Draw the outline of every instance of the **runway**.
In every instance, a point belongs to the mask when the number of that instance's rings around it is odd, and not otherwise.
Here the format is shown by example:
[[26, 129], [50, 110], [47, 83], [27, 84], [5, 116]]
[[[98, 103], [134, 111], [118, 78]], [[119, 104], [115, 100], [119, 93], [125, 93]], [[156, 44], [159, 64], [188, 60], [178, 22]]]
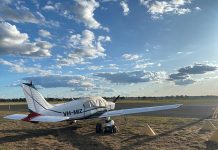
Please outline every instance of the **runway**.
[[[155, 116], [172, 117], [192, 118], [204, 118], [209, 116], [212, 115], [216, 106], [212, 105], [182, 105], [182, 106], [176, 109], [166, 110], [154, 112], [145, 113], [137, 114], [138, 115]], [[139, 107], [145, 107], [154, 106], [165, 105], [163, 104], [139, 104], [133, 103], [135, 104], [118, 104], [116, 107], [116, 109], [123, 109]], [[166, 105], [168, 105], [167, 103]]]

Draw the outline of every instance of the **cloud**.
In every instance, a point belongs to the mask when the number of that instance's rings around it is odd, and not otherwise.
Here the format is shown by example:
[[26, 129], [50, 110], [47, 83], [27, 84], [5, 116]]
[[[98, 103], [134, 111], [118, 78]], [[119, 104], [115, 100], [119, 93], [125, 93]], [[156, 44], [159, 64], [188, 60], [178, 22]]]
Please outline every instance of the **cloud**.
[[180, 80], [175, 80], [175, 85], [187, 85], [195, 83], [196, 81], [192, 79], [182, 79]]
[[123, 58], [126, 60], [130, 61], [134, 61], [139, 59], [141, 57], [139, 55], [133, 54], [123, 54], [122, 57]]
[[136, 69], [144, 69], [148, 67], [149, 66], [155, 65], [153, 64], [155, 63], [148, 62], [144, 63], [137, 64], [133, 67]]
[[105, 66], [90, 66], [89, 65], [88, 70], [100, 70]]
[[58, 61], [60, 65], [65, 65], [78, 64], [85, 63], [83, 62], [87, 59], [93, 59], [106, 56], [105, 52], [105, 48], [102, 45], [102, 43], [108, 42], [110, 41], [110, 37], [108, 36], [101, 36], [95, 37], [95, 35], [92, 31], [88, 30], [85, 30], [81, 33], [83, 34], [74, 34], [70, 36], [69, 41], [69, 48], [73, 49], [72, 52], [69, 53], [67, 58], [59, 58]]
[[191, 0], [178, 0], [162, 1], [158, 1], [144, 0], [140, 0], [140, 4], [145, 6], [148, 10], [147, 11], [152, 15], [150, 16], [154, 19], [158, 19], [160, 18], [165, 14], [174, 14], [181, 15], [186, 14], [191, 12], [192, 11], [188, 8], [183, 8], [183, 6], [189, 3], [191, 3]]
[[64, 87], [68, 87], [73, 88], [73, 90], [81, 91], [85, 90], [89, 90], [95, 87], [93, 83], [92, 84], [92, 79], [85, 77], [86, 76], [77, 75], [71, 76], [73, 75], [47, 75], [43, 76], [40, 76], [26, 77], [22, 79], [28, 81], [33, 81], [34, 84], [39, 85], [45, 88], [51, 88]]
[[42, 37], [47, 38], [51, 38], [51, 33], [49, 31], [42, 29], [41, 28], [38, 32], [38, 34]]
[[106, 68], [116, 70], [120, 68], [115, 64], [108, 64], [110, 65]]
[[183, 55], [184, 56], [193, 54], [193, 52], [191, 51], [184, 52], [180, 51], [176, 53], [178, 54], [176, 55]]
[[41, 9], [43, 10], [50, 11], [54, 11], [56, 8], [54, 6], [50, 5], [46, 5]]
[[40, 17], [41, 16], [37, 16], [32, 13], [29, 9], [29, 8], [26, 7], [21, 5], [22, 6], [16, 5], [16, 8], [10, 8], [12, 7], [11, 4], [13, 3], [9, 2], [7, 3], [1, 3], [0, 6], [0, 20], [12, 21], [18, 23], [33, 23], [37, 24], [41, 22], [39, 21], [42, 21]]
[[127, 3], [123, 1], [121, 1], [120, 4], [123, 10], [123, 13], [125, 16], [129, 14], [129, 8]]
[[139, 83], [144, 82], [157, 81], [162, 80], [166, 78], [166, 73], [164, 72], [160, 72], [138, 71], [134, 71], [130, 72], [126, 72], [108, 73], [98, 73], [93, 76], [96, 76], [101, 77], [106, 79], [113, 83]]
[[74, 3], [72, 5], [72, 2], [56, 3], [49, 1], [47, 3], [42, 9], [45, 11], [53, 11], [66, 18], [71, 20], [72, 19], [78, 22], [79, 23], [83, 23], [87, 28], [92, 29], [102, 29], [106, 31], [109, 31], [109, 28], [105, 27], [102, 26], [94, 17], [94, 11], [100, 6], [99, 2], [98, 2], [94, 0], [73, 0]]
[[99, 2], [98, 2], [94, 0], [82, 0], [84, 1], [78, 0], [73, 0], [75, 1], [75, 5], [72, 10], [73, 10], [74, 18], [76, 20], [79, 22], [81, 22], [85, 24], [85, 26], [91, 29], [100, 29], [100, 28], [104, 29], [101, 25], [94, 17], [94, 11], [100, 6]]
[[191, 75], [200, 74], [204, 74], [209, 72], [213, 72], [217, 70], [217, 66], [213, 65], [205, 64], [195, 64], [193, 65], [184, 67], [179, 69], [178, 72], [179, 73], [170, 74], [168, 79], [169, 81], [173, 81], [175, 84], [176, 85], [186, 85], [191, 84], [197, 81], [195, 81], [195, 80], [191, 78]]
[[217, 70], [217, 66], [206, 64], [193, 64], [195, 65], [184, 67], [185, 68], [181, 68], [177, 71], [184, 74], [204, 74], [208, 72], [215, 71]]
[[157, 63], [157, 66], [160, 67], [163, 65], [161, 63]]
[[25, 56], [40, 57], [44, 57], [51, 56], [50, 48], [51, 49], [52, 48], [52, 44], [46, 41], [37, 40], [34, 42], [30, 42], [29, 38], [27, 33], [22, 33], [18, 30], [17, 30], [16, 26], [6, 22], [1, 22], [0, 25], [0, 55], [14, 55]]
[[195, 10], [200, 11], [201, 11], [201, 8], [199, 7], [195, 7]]
[[1, 59], [0, 60], [0, 64], [4, 65], [9, 66], [11, 71], [18, 73], [36, 74], [43, 75], [47, 75], [52, 73], [52, 71], [50, 70], [44, 70], [40, 68], [41, 67], [36, 65], [33, 67], [26, 67], [21, 60], [21, 62], [11, 62]]
[[25, 3], [23, 3], [19, 1], [17, 2], [13, 1], [9, 1], [5, 2], [1, 2], [0, 5], [0, 20], [3, 21], [11, 21], [17, 23], [30, 23], [37, 24], [50, 27], [50, 26], [59, 27], [59, 22], [57, 21], [49, 20], [49, 21], [45, 19], [45, 18], [41, 13], [37, 11], [33, 13], [30, 9], [23, 5]]

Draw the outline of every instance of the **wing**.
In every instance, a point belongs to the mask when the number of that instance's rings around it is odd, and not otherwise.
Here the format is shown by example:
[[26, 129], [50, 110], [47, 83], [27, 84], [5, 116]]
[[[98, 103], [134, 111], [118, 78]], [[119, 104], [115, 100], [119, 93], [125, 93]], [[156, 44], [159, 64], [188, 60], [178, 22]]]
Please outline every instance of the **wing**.
[[132, 114], [139, 113], [148, 112], [157, 111], [171, 109], [177, 108], [181, 106], [183, 104], [176, 104], [174, 105], [165, 105], [161, 106], [147, 107], [137, 108], [127, 109], [115, 110], [106, 112], [100, 116], [98, 117], [101, 118], [107, 117], [118, 116]]
[[9, 115], [2, 118], [8, 119], [15, 120], [21, 120], [27, 117], [29, 115], [23, 114], [11, 114], [13, 115]]
[[42, 116], [42, 115], [30, 118], [32, 117], [29, 117], [28, 119], [28, 115], [24, 114], [14, 114], [10, 115], [3, 117], [7, 119], [17, 120], [21, 120], [31, 122], [58, 122], [62, 121], [69, 120], [69, 117], [57, 116]]
[[59, 122], [69, 120], [69, 117], [57, 116], [38, 116], [32, 119], [31, 120], [31, 121], [42, 122]]

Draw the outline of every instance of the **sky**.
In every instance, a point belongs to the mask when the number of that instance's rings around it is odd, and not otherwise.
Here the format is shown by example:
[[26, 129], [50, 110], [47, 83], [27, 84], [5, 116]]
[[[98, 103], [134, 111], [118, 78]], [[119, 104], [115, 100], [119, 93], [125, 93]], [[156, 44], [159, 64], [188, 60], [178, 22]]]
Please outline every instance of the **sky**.
[[208, 1], [202, 0], [128, 0], [54, 0], [50, 1], [42, 0], [1, 0], [0, 6], [0, 98], [16, 98], [25, 97], [20, 87], [21, 83], [32, 81], [45, 97], [66, 97], [103, 96], [160, 96], [183, 95], [218, 95], [218, 51], [218, 0], [212, 0]]

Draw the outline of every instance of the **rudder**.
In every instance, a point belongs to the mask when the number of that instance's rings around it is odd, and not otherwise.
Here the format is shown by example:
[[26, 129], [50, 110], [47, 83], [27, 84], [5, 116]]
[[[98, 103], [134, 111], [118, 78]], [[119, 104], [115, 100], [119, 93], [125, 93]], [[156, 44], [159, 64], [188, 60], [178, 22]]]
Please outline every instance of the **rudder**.
[[29, 110], [35, 112], [39, 113], [40, 111], [48, 109], [54, 106], [52, 106], [52, 105], [48, 103], [35, 87], [32, 83], [23, 83], [22, 86], [26, 99]]

